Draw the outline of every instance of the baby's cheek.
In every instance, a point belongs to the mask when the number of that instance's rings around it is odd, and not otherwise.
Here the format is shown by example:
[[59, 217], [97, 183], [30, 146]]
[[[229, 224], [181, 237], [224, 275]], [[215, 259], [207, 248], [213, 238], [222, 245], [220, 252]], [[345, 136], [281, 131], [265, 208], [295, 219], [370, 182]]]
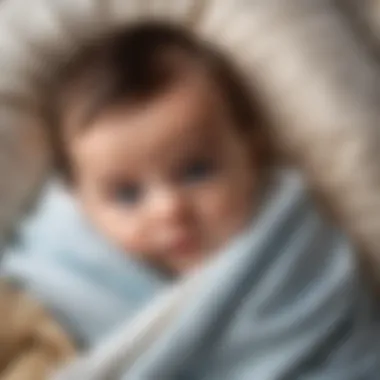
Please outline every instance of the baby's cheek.
[[239, 233], [242, 228], [247, 224], [252, 212], [252, 208], [254, 199], [251, 189], [246, 186], [238, 187], [238, 183], [236, 186], [222, 186], [214, 191], [213, 193], [203, 197], [202, 202], [203, 224], [205, 229], [209, 230], [209, 234], [211, 234], [220, 241], [222, 241], [229, 238], [236, 233]]
[[106, 209], [104, 213], [98, 213], [97, 223], [100, 231], [110, 242], [128, 253], [139, 252], [143, 241], [138, 226], [131, 222], [122, 214], [120, 214], [111, 210], [106, 213]]
[[204, 218], [204, 222], [211, 230], [220, 230], [223, 234], [225, 229], [229, 229], [232, 224], [235, 224], [241, 213], [242, 203], [241, 199], [236, 198], [230, 189], [225, 189], [218, 189], [212, 194], [203, 197], [202, 202], [202, 211]]

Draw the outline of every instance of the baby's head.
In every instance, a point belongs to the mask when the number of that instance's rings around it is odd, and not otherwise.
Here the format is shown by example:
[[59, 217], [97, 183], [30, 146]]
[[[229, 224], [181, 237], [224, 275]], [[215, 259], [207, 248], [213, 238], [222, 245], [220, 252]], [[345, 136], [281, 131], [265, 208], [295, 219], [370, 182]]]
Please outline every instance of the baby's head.
[[65, 70], [55, 91], [53, 104], [55, 148], [59, 154], [59, 167], [93, 223], [113, 242], [127, 251], [158, 266], [174, 272], [184, 272], [222, 246], [245, 226], [252, 213], [258, 189], [261, 166], [261, 121], [241, 78], [226, 60], [209, 46], [183, 31], [169, 26], [147, 24], [124, 29], [95, 42], [82, 50]]

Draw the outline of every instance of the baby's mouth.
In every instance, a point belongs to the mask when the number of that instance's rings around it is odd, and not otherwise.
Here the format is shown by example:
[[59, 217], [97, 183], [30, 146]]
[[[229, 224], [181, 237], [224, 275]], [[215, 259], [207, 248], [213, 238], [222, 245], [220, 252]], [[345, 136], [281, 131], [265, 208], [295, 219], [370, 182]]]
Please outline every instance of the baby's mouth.
[[170, 250], [173, 254], [178, 255], [185, 255], [194, 254], [199, 246], [199, 245], [196, 238], [190, 235], [186, 235], [188, 236], [183, 236], [180, 238], [173, 240], [173, 241], [170, 245]]

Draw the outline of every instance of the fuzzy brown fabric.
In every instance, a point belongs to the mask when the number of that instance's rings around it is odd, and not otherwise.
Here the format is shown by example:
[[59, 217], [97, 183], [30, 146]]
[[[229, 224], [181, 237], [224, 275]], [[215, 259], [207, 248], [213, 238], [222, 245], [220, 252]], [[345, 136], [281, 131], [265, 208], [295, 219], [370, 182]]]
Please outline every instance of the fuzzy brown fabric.
[[32, 298], [22, 291], [4, 282], [0, 282], [0, 289], [0, 380], [42, 380], [47, 379], [49, 374], [58, 366], [63, 364], [75, 355], [76, 350], [70, 339], [55, 320]]

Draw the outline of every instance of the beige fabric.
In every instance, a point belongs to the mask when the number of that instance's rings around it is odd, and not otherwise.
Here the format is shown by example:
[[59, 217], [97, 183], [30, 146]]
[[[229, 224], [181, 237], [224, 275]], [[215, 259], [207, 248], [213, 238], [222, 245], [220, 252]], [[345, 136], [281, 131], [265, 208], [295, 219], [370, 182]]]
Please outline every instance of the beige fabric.
[[351, 30], [332, 0], [321, 1], [309, 0], [113, 0], [28, 0], [27, 8], [24, 0], [3, 0], [0, 6], [0, 136], [0, 236], [4, 236], [20, 217], [40, 184], [49, 173], [50, 156], [40, 121], [41, 96], [55, 69], [83, 39], [121, 23], [156, 17], [174, 20], [190, 27], [203, 37], [221, 46], [232, 54], [262, 96], [263, 105], [272, 117], [272, 129], [281, 146], [295, 157], [308, 174], [311, 182], [334, 207], [345, 228], [354, 236], [374, 263], [373, 268], [380, 267], [380, 148], [378, 122], [380, 110], [378, 111], [379, 72], [376, 61], [366, 49], [364, 41]]
[[0, 287], [0, 380], [46, 380], [54, 369], [75, 356], [75, 349], [70, 339], [53, 318], [36, 302], [21, 291], [17, 290], [3, 282]]

